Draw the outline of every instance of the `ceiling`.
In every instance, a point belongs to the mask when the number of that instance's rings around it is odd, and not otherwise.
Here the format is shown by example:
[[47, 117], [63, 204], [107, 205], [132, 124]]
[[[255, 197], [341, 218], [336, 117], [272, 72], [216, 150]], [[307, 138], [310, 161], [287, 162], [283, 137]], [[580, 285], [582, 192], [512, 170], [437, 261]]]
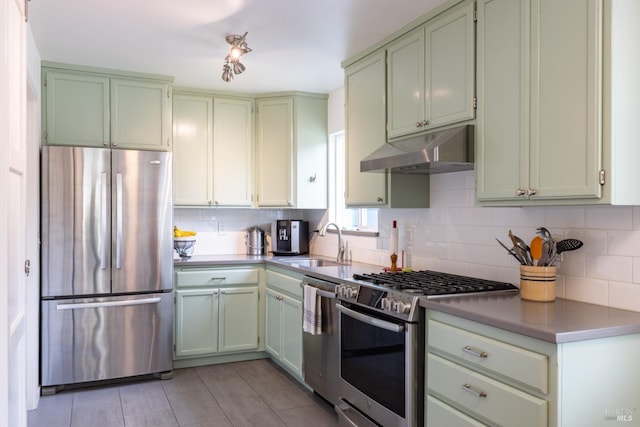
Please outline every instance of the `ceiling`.
[[[244, 93], [259, 93], [294, 90], [327, 93], [343, 85], [343, 72], [340, 63], [374, 44], [438, 5], [445, 0], [148, 0], [31, 0], [29, 4], [29, 22], [42, 60], [174, 76], [174, 85]], [[247, 70], [227, 84], [221, 78], [223, 62], [229, 48], [224, 36], [248, 32], [246, 40], [252, 51], [241, 59]]]

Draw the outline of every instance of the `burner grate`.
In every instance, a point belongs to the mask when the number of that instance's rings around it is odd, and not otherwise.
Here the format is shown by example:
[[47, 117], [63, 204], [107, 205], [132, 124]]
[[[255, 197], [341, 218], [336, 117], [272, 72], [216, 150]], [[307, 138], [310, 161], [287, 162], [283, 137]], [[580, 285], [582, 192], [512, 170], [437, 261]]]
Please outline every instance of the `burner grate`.
[[512, 284], [439, 272], [426, 270], [421, 271], [403, 272], [389, 272], [365, 274], [354, 274], [353, 279], [360, 280], [397, 289], [401, 291], [405, 291], [409, 289], [420, 289], [427, 295], [442, 295], [501, 291], [517, 291], [517, 287]]

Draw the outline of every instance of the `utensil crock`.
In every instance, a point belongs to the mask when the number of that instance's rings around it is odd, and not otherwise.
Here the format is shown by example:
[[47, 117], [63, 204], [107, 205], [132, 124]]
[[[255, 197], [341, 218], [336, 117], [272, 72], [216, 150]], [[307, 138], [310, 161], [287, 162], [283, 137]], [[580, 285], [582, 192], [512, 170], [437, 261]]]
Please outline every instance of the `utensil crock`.
[[521, 265], [520, 268], [521, 277], [520, 282], [520, 295], [522, 299], [532, 301], [549, 302], [555, 300], [556, 276], [556, 266], [535, 266]]

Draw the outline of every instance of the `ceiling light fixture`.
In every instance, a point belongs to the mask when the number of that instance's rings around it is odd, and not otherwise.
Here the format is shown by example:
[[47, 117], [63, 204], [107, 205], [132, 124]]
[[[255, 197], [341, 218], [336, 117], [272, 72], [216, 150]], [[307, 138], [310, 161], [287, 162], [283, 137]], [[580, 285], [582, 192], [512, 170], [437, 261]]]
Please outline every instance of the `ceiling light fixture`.
[[226, 82], [230, 82], [233, 78], [233, 74], [240, 74], [245, 70], [245, 66], [241, 63], [239, 61], [242, 55], [252, 51], [247, 45], [245, 38], [249, 32], [245, 32], [243, 36], [235, 35], [227, 35], [226, 40], [231, 46], [228, 54], [225, 58], [223, 68], [222, 79]]

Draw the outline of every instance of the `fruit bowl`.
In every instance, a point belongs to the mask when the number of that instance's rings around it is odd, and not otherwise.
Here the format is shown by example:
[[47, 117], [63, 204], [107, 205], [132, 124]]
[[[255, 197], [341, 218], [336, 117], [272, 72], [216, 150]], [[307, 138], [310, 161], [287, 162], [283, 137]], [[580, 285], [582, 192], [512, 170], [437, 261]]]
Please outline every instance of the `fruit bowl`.
[[174, 249], [178, 254], [182, 258], [188, 258], [193, 254], [195, 242], [196, 240], [192, 237], [174, 237]]

